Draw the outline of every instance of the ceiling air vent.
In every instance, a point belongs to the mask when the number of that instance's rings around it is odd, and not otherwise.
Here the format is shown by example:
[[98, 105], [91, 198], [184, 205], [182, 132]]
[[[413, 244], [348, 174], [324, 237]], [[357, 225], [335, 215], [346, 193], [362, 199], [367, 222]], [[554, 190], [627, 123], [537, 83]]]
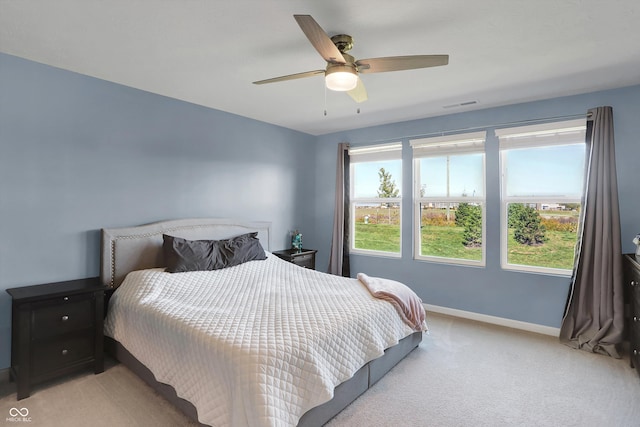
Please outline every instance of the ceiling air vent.
[[451, 104], [443, 106], [443, 108], [447, 109], [452, 108], [456, 108], [473, 105], [478, 104], [478, 101], [474, 101], [467, 101], [459, 103], [453, 104]]

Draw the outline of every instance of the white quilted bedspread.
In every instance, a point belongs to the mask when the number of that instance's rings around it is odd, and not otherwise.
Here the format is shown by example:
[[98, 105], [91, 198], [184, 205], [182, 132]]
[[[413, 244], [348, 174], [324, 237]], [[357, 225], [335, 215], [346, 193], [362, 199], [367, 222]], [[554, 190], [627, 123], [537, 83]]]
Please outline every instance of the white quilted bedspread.
[[180, 396], [196, 405], [200, 422], [214, 426], [295, 426], [306, 411], [331, 399], [335, 386], [348, 379], [365, 363], [382, 355], [383, 351], [414, 331], [401, 320], [391, 303], [374, 298], [357, 279], [344, 278], [301, 268], [267, 253], [267, 260], [250, 262], [222, 270], [171, 274], [159, 269], [131, 272], [112, 296], [104, 332], [118, 341], [151, 370], [158, 381], [172, 385]]

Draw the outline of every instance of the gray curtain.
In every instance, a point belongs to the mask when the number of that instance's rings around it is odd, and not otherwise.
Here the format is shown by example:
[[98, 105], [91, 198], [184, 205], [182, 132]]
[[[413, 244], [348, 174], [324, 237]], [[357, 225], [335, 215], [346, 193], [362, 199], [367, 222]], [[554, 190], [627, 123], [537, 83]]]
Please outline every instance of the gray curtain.
[[349, 196], [350, 192], [349, 175], [349, 164], [348, 143], [340, 143], [338, 147], [336, 174], [335, 206], [333, 231], [328, 272], [335, 275], [341, 275], [345, 277], [350, 277], [349, 248], [349, 209], [350, 203]]
[[589, 110], [588, 115], [587, 137], [588, 151], [585, 196], [583, 207], [582, 229], [567, 307], [560, 332], [560, 340], [569, 346], [592, 352], [604, 354], [619, 358], [619, 347], [623, 339], [624, 318], [623, 278], [619, 210], [614, 142], [613, 117], [612, 107], [600, 107]]

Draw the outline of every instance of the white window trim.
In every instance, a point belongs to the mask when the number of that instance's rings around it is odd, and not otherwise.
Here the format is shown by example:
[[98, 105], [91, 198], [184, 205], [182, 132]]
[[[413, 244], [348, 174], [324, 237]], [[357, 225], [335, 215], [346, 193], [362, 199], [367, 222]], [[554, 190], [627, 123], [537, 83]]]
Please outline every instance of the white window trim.
[[503, 270], [516, 271], [545, 274], [557, 276], [571, 276], [573, 269], [564, 269], [525, 265], [508, 263], [508, 229], [507, 225], [508, 217], [508, 210], [507, 205], [510, 203], [523, 203], [527, 204], [532, 203], [552, 202], [557, 203], [576, 203], [583, 204], [583, 200], [572, 198], [566, 198], [550, 196], [551, 197], [513, 197], [508, 200], [501, 198], [501, 225], [500, 229], [501, 253], [501, 267]]
[[[351, 254], [365, 255], [392, 258], [402, 258], [402, 196], [395, 198], [384, 198], [374, 197], [358, 198], [354, 197], [354, 170], [353, 165], [357, 163], [381, 161], [394, 160], [402, 160], [402, 142], [395, 142], [393, 143], [354, 147], [349, 148], [350, 164], [349, 172], [350, 174], [350, 212], [349, 229], [350, 233], [349, 252]], [[375, 204], [394, 203], [399, 205], [398, 211], [400, 216], [400, 239], [399, 244], [400, 248], [400, 252], [392, 252], [355, 248], [355, 217], [356, 213], [355, 205], [360, 203], [368, 203]], [[400, 188], [400, 194], [402, 195], [404, 189]]]
[[506, 162], [504, 156], [506, 150], [526, 148], [546, 147], [584, 143], [584, 134], [586, 130], [586, 119], [578, 119], [568, 121], [556, 122], [509, 128], [495, 129], [495, 134], [499, 138], [500, 160], [500, 183], [501, 187], [500, 196], [501, 211], [500, 224], [500, 252], [501, 266], [503, 270], [528, 272], [558, 276], [571, 276], [573, 269], [563, 269], [515, 264], [508, 264], [508, 213], [507, 204], [512, 203], [540, 203], [544, 202], [567, 203], [579, 203], [582, 207], [584, 203], [581, 197], [545, 196], [506, 196], [505, 170]]
[[462, 154], [466, 152], [484, 152], [484, 145], [486, 138], [486, 131], [478, 132], [419, 139], [409, 141], [413, 151], [413, 157], [432, 157], [445, 155]]
[[389, 144], [382, 144], [370, 146], [350, 147], [348, 151], [350, 158], [350, 163], [381, 161], [402, 159], [402, 143], [391, 143]]
[[[486, 131], [411, 140], [410, 144], [413, 150], [413, 237], [413, 256], [415, 260], [449, 264], [483, 267], [486, 265], [486, 156], [484, 146], [486, 138]], [[481, 206], [482, 214], [482, 255], [479, 261], [465, 259], [440, 257], [431, 255], [421, 255], [421, 204], [430, 202], [445, 203], [477, 203]], [[449, 155], [463, 155], [473, 153], [483, 153], [482, 165], [483, 173], [483, 197], [461, 197], [457, 196], [427, 197], [420, 197], [420, 159], [427, 157], [441, 157]]]
[[496, 129], [495, 134], [499, 139], [500, 150], [520, 148], [527, 148], [584, 143], [584, 133], [586, 129], [586, 119], [579, 119], [568, 121], [533, 125], [508, 128]]

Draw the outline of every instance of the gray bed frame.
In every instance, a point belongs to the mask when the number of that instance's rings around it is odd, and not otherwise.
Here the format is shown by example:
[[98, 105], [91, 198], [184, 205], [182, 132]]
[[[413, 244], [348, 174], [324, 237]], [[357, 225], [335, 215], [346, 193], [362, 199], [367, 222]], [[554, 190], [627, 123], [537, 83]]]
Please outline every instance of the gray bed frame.
[[[165, 221], [133, 227], [103, 229], [101, 248], [101, 282], [115, 290], [122, 282], [129, 272], [143, 269], [163, 267], [162, 246], [162, 235], [167, 234], [192, 240], [201, 239], [224, 239], [250, 232], [257, 231], [262, 245], [266, 250], [271, 251], [271, 222], [228, 219], [206, 218], [204, 219], [186, 219]], [[352, 377], [335, 388], [333, 399], [306, 412], [300, 420], [298, 426], [322, 426], [374, 384], [402, 359], [420, 344], [423, 332], [416, 332], [386, 350], [383, 356], [373, 360], [362, 367]], [[133, 356], [119, 342], [107, 337], [105, 341], [105, 348], [116, 358], [192, 419], [197, 421], [197, 411], [193, 404], [177, 396], [175, 390], [169, 385], [158, 382], [151, 371]]]

